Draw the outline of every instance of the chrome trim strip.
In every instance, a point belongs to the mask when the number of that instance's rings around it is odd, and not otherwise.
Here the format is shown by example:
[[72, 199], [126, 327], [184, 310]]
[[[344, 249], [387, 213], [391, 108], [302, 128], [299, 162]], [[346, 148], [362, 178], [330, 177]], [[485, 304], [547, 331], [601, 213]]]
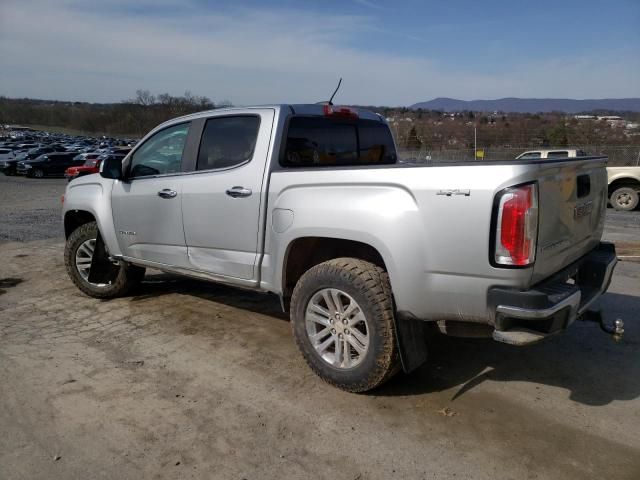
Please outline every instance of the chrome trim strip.
[[113, 259], [122, 260], [140, 266], [152, 268], [166, 272], [192, 277], [197, 279], [211, 281], [233, 286], [262, 291], [259, 286], [259, 282], [255, 280], [250, 280], [220, 275], [198, 270], [164, 264], [146, 260], [139, 259], [122, 255], [114, 256]]

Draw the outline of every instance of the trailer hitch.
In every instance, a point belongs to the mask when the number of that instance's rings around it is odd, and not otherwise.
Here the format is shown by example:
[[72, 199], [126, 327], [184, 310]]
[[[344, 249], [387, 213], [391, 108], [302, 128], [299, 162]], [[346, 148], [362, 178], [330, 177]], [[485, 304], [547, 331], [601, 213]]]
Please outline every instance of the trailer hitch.
[[614, 341], [618, 342], [622, 339], [624, 332], [624, 322], [620, 319], [616, 319], [613, 323], [613, 325], [607, 323], [604, 318], [604, 317], [599, 309], [597, 310], [586, 310], [578, 319], [582, 321], [586, 321], [598, 323], [601, 329], [606, 333], [612, 336]]

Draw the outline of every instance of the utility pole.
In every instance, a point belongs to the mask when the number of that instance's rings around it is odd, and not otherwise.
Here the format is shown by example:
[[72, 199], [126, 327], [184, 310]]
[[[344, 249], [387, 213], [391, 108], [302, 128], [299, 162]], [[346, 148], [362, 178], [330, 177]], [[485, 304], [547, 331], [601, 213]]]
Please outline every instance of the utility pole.
[[474, 160], [478, 159], [477, 158], [477, 128], [475, 124], [474, 125]]

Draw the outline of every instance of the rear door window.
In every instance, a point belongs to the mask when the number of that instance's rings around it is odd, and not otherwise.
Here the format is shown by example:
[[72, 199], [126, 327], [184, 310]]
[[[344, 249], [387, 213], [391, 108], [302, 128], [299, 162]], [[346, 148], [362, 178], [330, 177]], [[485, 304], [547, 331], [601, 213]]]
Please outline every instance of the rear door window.
[[353, 121], [300, 116], [291, 118], [288, 130], [285, 151], [280, 163], [286, 167], [324, 167], [392, 164], [396, 163], [396, 156], [395, 147], [388, 127], [383, 123], [371, 120], [361, 120]]
[[260, 123], [260, 117], [256, 115], [236, 115], [238, 116], [216, 117], [207, 120], [202, 137], [199, 150], [196, 170], [211, 170], [235, 167], [250, 161], [253, 155], [256, 144]]

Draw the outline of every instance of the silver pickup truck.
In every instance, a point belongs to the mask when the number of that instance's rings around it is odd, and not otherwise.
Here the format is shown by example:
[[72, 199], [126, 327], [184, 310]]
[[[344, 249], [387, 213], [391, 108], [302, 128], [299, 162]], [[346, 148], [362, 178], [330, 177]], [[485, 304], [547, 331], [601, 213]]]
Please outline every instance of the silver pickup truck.
[[622, 334], [622, 325], [608, 326], [590, 306], [607, 289], [616, 260], [614, 245], [601, 243], [607, 199], [606, 157], [480, 163], [413, 165], [398, 162], [393, 138], [383, 118], [373, 112], [329, 105], [280, 105], [215, 110], [174, 119], [154, 128], [122, 161], [104, 161], [100, 173], [70, 181], [63, 199], [63, 218], [66, 237], [65, 261], [68, 273], [79, 289], [96, 298], [122, 296], [144, 278], [145, 267], [277, 294], [290, 314], [294, 339], [309, 366], [328, 383], [356, 393], [377, 387], [402, 368], [409, 372], [424, 362], [427, 354], [424, 340], [428, 325], [446, 334], [468, 336], [488, 335], [501, 342], [524, 346], [564, 330], [578, 318], [596, 320], [610, 333]]

